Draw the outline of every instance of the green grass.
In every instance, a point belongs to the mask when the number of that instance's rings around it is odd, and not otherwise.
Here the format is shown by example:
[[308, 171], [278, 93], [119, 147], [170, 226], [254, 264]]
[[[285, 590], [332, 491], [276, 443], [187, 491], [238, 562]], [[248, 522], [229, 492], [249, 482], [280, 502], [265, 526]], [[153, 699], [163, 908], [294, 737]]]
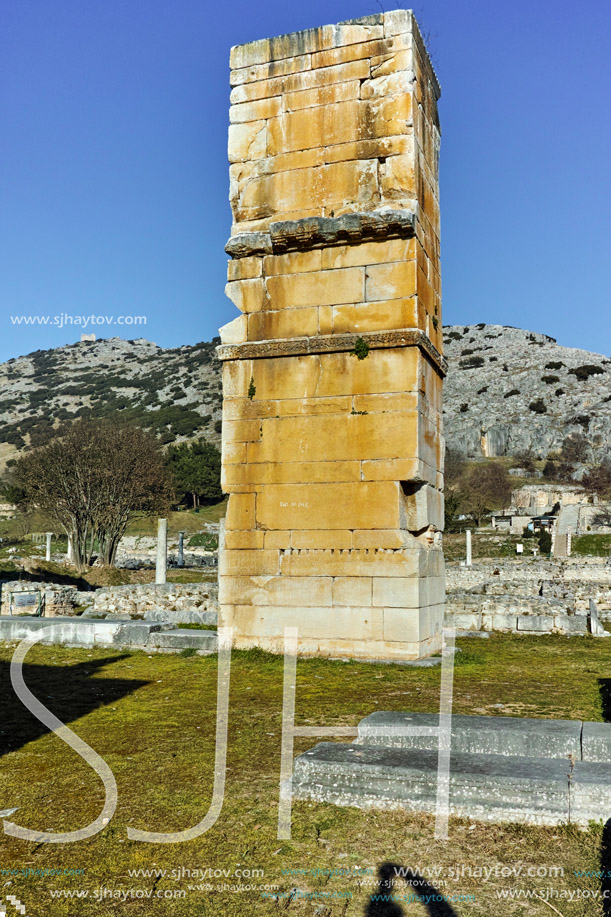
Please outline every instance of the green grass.
[[[0, 835], [0, 867], [84, 868], [85, 877], [12, 877], [10, 891], [26, 904], [28, 917], [115, 917], [119, 912], [130, 917], [268, 917], [364, 917], [370, 891], [356, 880], [338, 875], [288, 877], [282, 869], [344, 869], [355, 866], [376, 868], [386, 860], [412, 866], [512, 867], [551, 864], [565, 868], [563, 879], [468, 878], [450, 884], [446, 891], [475, 895], [475, 901], [456, 904], [456, 917], [549, 917], [551, 910], [543, 901], [497, 901], [496, 891], [508, 887], [597, 890], [597, 879], [576, 878], [573, 871], [598, 869], [602, 828], [491, 826], [451, 818], [449, 841], [435, 840], [433, 817], [398, 812], [364, 811], [296, 801], [291, 841], [277, 839], [283, 660], [259, 651], [233, 652], [226, 791], [220, 817], [209, 831], [189, 843], [153, 845], [128, 841], [126, 827], [169, 832], [197, 824], [206, 814], [211, 800], [215, 734], [217, 659], [213, 657], [158, 655], [36, 646], [28, 653], [26, 679], [32, 690], [108, 762], [117, 780], [119, 803], [110, 825], [91, 839], [71, 845], [38, 844]], [[488, 639], [460, 639], [455, 671], [454, 712], [463, 713], [602, 720], [601, 691], [611, 677], [611, 647], [596, 638], [533, 637], [494, 634]], [[3, 756], [0, 807], [20, 806], [12, 820], [23, 826], [57, 831], [76, 829], [97, 817], [103, 801], [102, 785], [94, 772], [52, 733], [36, 737], [35, 723], [12, 694], [6, 670], [13, 649], [0, 646], [1, 702], [0, 730], [13, 749]], [[374, 710], [437, 711], [441, 670], [301, 658], [298, 665], [296, 717], [297, 725], [353, 725]], [[284, 893], [295, 887], [307, 892], [352, 892], [353, 899], [324, 902], [298, 898], [277, 905], [252, 892], [188, 891], [186, 899], [111, 901], [50, 899], [49, 889], [145, 888], [189, 890], [190, 878], [133, 878], [128, 870], [153, 867], [167, 870], [197, 867], [263, 869], [266, 875], [253, 883], [275, 883]], [[562, 917], [600, 915], [598, 904], [579, 901], [557, 903]], [[425, 914], [422, 904], [401, 904], [407, 917]], [[297, 739], [295, 754], [313, 746], [315, 739]], [[74, 721], [64, 711], [83, 706]]]
[[572, 538], [572, 550], [574, 554], [583, 555], [606, 556], [611, 555], [611, 534], [594, 534], [580, 536]]
[[[168, 535], [174, 537], [182, 530], [190, 534], [199, 533], [205, 524], [211, 522], [217, 522], [225, 516], [227, 505], [227, 498], [219, 503], [205, 507], [201, 507], [199, 511], [187, 510], [168, 513]], [[129, 524], [126, 535], [147, 535], [154, 536], [157, 532], [157, 518], [150, 516], [135, 516]]]
[[180, 623], [176, 625], [178, 629], [193, 630], [208, 630], [217, 631], [217, 625], [213, 624], [187, 623]]

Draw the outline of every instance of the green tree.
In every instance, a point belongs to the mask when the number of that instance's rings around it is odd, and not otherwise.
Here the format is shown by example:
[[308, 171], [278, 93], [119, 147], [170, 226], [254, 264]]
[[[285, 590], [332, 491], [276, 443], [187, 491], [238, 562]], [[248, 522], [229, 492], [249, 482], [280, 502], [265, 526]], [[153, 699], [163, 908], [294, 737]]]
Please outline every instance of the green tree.
[[15, 480], [23, 488], [28, 505], [43, 512], [72, 539], [74, 563], [80, 572], [90, 565], [97, 545], [103, 563], [114, 564], [117, 547], [131, 517], [135, 512], [164, 513], [170, 505], [173, 494], [158, 441], [153, 435], [134, 427], [122, 426], [105, 421], [81, 420], [64, 428], [49, 442], [21, 457], [15, 464]]
[[172, 478], [180, 502], [189, 500], [194, 508], [204, 504], [219, 502], [223, 496], [220, 483], [221, 455], [217, 447], [202, 438], [196, 442], [179, 444], [168, 447], [166, 463]]

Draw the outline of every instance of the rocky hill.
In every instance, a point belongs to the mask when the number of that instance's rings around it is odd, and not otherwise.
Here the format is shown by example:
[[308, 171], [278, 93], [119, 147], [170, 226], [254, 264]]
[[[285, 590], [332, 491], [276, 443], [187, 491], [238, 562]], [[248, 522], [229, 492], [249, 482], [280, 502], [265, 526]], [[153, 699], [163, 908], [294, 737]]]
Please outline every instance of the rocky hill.
[[474, 326], [449, 326], [444, 328], [445, 354], [450, 365], [443, 393], [446, 443], [471, 457], [513, 455], [529, 450], [541, 458], [560, 448], [567, 436], [581, 434], [589, 443], [588, 461], [597, 461], [611, 456], [611, 360], [599, 354], [558, 345], [554, 339], [545, 335], [505, 326], [479, 324]]
[[219, 340], [171, 349], [163, 349], [143, 339], [131, 341], [113, 338], [92, 342], [82, 342], [46, 351], [37, 351], [0, 365], [0, 465], [25, 445], [37, 446], [60, 422], [83, 416], [98, 417], [120, 416], [157, 433], [164, 442], [178, 441], [205, 434], [212, 442], [220, 443], [222, 396], [219, 364], [215, 357], [215, 347]]
[[[611, 360], [603, 356], [558, 345], [551, 337], [514, 328], [481, 324], [474, 326], [449, 326], [444, 328], [445, 352], [450, 365], [445, 387], [445, 428], [447, 443], [471, 457], [513, 455], [529, 450], [542, 457], [559, 448], [569, 434], [583, 434], [589, 442], [591, 461], [611, 454]], [[219, 444], [222, 400], [219, 363], [213, 351], [218, 340], [167, 350], [143, 339], [132, 341], [113, 338], [91, 342], [81, 342], [48, 351], [37, 351], [0, 365], [0, 467], [23, 446], [39, 444], [60, 422], [81, 416], [103, 417], [120, 415], [159, 434], [163, 442], [179, 441], [202, 435]]]

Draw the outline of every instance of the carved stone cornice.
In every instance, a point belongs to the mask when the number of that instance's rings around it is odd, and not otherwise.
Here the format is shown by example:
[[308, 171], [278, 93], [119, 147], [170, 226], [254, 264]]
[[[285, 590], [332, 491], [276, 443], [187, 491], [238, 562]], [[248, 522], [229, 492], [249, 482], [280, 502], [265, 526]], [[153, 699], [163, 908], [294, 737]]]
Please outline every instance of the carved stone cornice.
[[233, 258], [307, 250], [319, 247], [398, 238], [408, 238], [414, 235], [417, 216], [415, 211], [403, 209], [343, 214], [338, 217], [309, 217], [294, 221], [271, 222], [268, 232], [239, 232], [228, 240], [224, 250]]
[[386, 331], [324, 335], [248, 342], [234, 345], [230, 344], [221, 345], [216, 348], [216, 353], [219, 360], [256, 359], [353, 351], [358, 340], [364, 340], [370, 349], [377, 349], [416, 346], [427, 356], [442, 376], [446, 376], [448, 364], [424, 332], [418, 329], [401, 329]]

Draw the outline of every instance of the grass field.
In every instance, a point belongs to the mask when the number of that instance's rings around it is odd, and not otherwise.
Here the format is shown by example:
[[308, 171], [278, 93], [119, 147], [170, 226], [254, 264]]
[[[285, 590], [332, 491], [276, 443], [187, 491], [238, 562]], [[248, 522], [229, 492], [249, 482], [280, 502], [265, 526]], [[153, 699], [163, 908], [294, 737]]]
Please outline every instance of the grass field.
[[[109, 826], [93, 838], [73, 844], [42, 844], [0, 836], [0, 888], [3, 882], [2, 869], [84, 869], [84, 876], [11, 876], [0, 895], [16, 894], [26, 905], [28, 917], [188, 915], [235, 917], [288, 914], [300, 917], [351, 917], [437, 914], [441, 917], [551, 915], [555, 910], [541, 899], [499, 901], [498, 894], [513, 888], [581, 894], [574, 900], [549, 899], [563, 917], [602, 915], [601, 904], [582, 897], [600, 890], [599, 879], [575, 876], [575, 872], [598, 870], [603, 827], [594, 824], [590, 829], [482, 825], [452, 818], [449, 841], [435, 840], [433, 818], [397, 812], [368, 811], [301, 802], [294, 803], [292, 840], [277, 840], [283, 660], [257, 651], [233, 653], [226, 789], [222, 811], [210, 831], [183, 844], [147, 844], [127, 840], [127, 826], [168, 833], [198, 824], [211, 803], [215, 727], [217, 662], [215, 657], [148, 656], [143, 653], [35, 647], [28, 656], [25, 677], [32, 691], [106, 760], [118, 781], [118, 808]], [[487, 639], [460, 639], [455, 671], [454, 712], [601, 720], [611, 680], [611, 646], [594, 638], [533, 637], [494, 635]], [[66, 745], [43, 729], [12, 694], [7, 672], [12, 648], [0, 647], [3, 756], [1, 760], [0, 809], [19, 806], [11, 821], [33, 829], [68, 831], [85, 825], [98, 816], [104, 800], [100, 778]], [[435, 711], [438, 706], [440, 668], [419, 668], [311, 659], [298, 661], [296, 724], [353, 725], [375, 709]], [[444, 878], [430, 881], [447, 895], [473, 896], [473, 900], [454, 901], [448, 910], [428, 911], [417, 901], [371, 911], [371, 888], [353, 875], [287, 875], [285, 870], [376, 870], [385, 860], [422, 870], [441, 867]], [[256, 879], [213, 878], [211, 891], [196, 887], [203, 881], [186, 871], [198, 869], [264, 870]], [[502, 876], [502, 870], [544, 866], [565, 869], [563, 878], [516, 878]], [[268, 884], [288, 896], [278, 901], [262, 898], [261, 886]], [[93, 897], [100, 887], [128, 896], [125, 901]], [[132, 898], [129, 889], [158, 896], [186, 892], [185, 898]], [[219, 882], [257, 886], [247, 891], [215, 890]], [[52, 898], [56, 890], [89, 892], [81, 899]], [[448, 878], [455, 864], [463, 864], [460, 882]], [[299, 739], [296, 753], [314, 744], [313, 739]], [[481, 877], [484, 866], [498, 871], [486, 880]], [[139, 869], [167, 872], [133, 875]]]

